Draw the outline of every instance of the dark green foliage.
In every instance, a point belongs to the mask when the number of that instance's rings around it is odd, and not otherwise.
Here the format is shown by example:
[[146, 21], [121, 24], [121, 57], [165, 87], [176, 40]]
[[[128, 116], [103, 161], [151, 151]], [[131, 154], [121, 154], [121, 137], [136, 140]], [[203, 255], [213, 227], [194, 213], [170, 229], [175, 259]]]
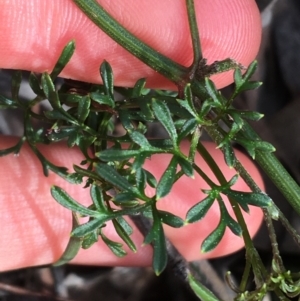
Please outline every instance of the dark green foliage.
[[[112, 241], [104, 235], [102, 228], [111, 220], [117, 233], [126, 245], [135, 253], [136, 247], [131, 238], [132, 228], [122, 216], [143, 213], [154, 221], [152, 227], [145, 239], [145, 243], [152, 243], [154, 250], [153, 266], [156, 273], [160, 274], [166, 265], [167, 259], [163, 223], [176, 228], [184, 226], [185, 222], [180, 218], [166, 211], [156, 210], [156, 202], [170, 193], [175, 182], [182, 176], [194, 177], [194, 158], [196, 154], [202, 126], [210, 126], [219, 121], [224, 114], [225, 120], [229, 114], [232, 120], [228, 124], [228, 130], [219, 146], [223, 149], [228, 166], [234, 166], [236, 161], [231, 142], [239, 142], [254, 156], [256, 150], [273, 151], [267, 142], [248, 140], [241, 132], [245, 119], [258, 120], [262, 116], [255, 112], [236, 111], [216, 89], [212, 81], [206, 78], [203, 86], [207, 92], [207, 97], [199, 103], [193, 94], [190, 84], [185, 85], [184, 99], [178, 99], [175, 93], [145, 90], [146, 79], [139, 79], [133, 88], [116, 90], [127, 98], [115, 103], [113, 76], [112, 70], [108, 62], [104, 61], [100, 68], [103, 85], [92, 85], [84, 92], [68, 94], [64, 85], [58, 91], [53, 81], [62, 70], [74, 51], [74, 43], [70, 42], [65, 48], [59, 60], [51, 74], [45, 73], [40, 76], [32, 73], [30, 77], [30, 85], [38, 97], [26, 104], [20, 101], [18, 97], [19, 88], [22, 77], [20, 72], [15, 74], [13, 80], [12, 99], [1, 97], [0, 104], [3, 109], [21, 107], [28, 113], [25, 123], [25, 135], [16, 145], [1, 151], [0, 155], [19, 152], [25, 139], [40, 160], [45, 174], [50, 170], [57, 173], [73, 184], [86, 183], [85, 188], [90, 187], [92, 205], [88, 207], [81, 205], [60, 188], [55, 186], [51, 190], [52, 195], [56, 201], [73, 212], [90, 218], [85, 224], [76, 223], [73, 229], [67, 253], [64, 257], [63, 262], [76, 255], [80, 245], [84, 248], [90, 248], [100, 237], [117, 256], [124, 256], [125, 252], [120, 243]], [[238, 192], [230, 189], [236, 179], [235, 177], [225, 185], [213, 186], [207, 197], [189, 210], [186, 216], [186, 223], [194, 223], [203, 218], [217, 199], [220, 209], [220, 220], [218, 226], [202, 243], [202, 252], [208, 252], [218, 245], [227, 226], [237, 235], [241, 234], [241, 227], [229, 214], [219, 194], [225, 194], [237, 202], [244, 210], [248, 211], [248, 205], [254, 205], [263, 207], [270, 206], [271, 202], [267, 196], [257, 193]], [[59, 141], [65, 141], [68, 147], [78, 146], [85, 158], [82, 166], [74, 165], [75, 173], [68, 173], [65, 168], [56, 166], [45, 158], [36, 147], [37, 143], [55, 143]], [[169, 153], [171, 157], [169, 164], [158, 181], [150, 172], [143, 167], [146, 160], [159, 153]], [[31, 121], [37, 116], [32, 114], [31, 107], [45, 98], [49, 99], [52, 110], [44, 112], [43, 120], [50, 124], [46, 132], [42, 130], [35, 131]], [[159, 122], [169, 135], [167, 140], [151, 140], [146, 136], [148, 122]], [[117, 138], [111, 135], [111, 119], [120, 116], [121, 123], [126, 132], [123, 136]], [[242, 77], [236, 71], [237, 91], [248, 88], [247, 80], [252, 69]], [[182, 154], [179, 143], [185, 139], [191, 139], [189, 155]], [[155, 189], [156, 193], [154, 197], [148, 197], [145, 191], [148, 185]], [[211, 181], [200, 173], [211, 186]], [[119, 209], [112, 209], [113, 204], [119, 206]], [[94, 152], [95, 157], [90, 155], [90, 150]], [[64, 107], [65, 102], [71, 107]], [[211, 117], [217, 115], [216, 121]], [[197, 168], [198, 173], [202, 170]]]
[[[153, 269], [158, 276], [167, 265], [168, 259], [163, 224], [176, 228], [202, 220], [216, 200], [220, 210], [220, 219], [217, 226], [204, 240], [201, 247], [201, 252], [209, 252], [219, 244], [227, 227], [236, 235], [241, 235], [242, 227], [228, 212], [221, 195], [226, 195], [248, 213], [249, 205], [259, 206], [263, 208], [272, 206], [271, 200], [263, 193], [249, 193], [232, 190], [231, 186], [236, 182], [237, 176], [222, 185], [216, 185], [202, 170], [202, 166], [198, 166], [194, 159], [201, 153], [198, 149], [201, 132], [215, 130], [221, 121], [228, 127], [220, 130], [219, 147], [223, 150], [226, 163], [231, 167], [235, 167], [236, 159], [231, 142], [237, 142], [244, 146], [253, 158], [258, 151], [270, 152], [274, 150], [271, 145], [246, 134], [243, 130], [245, 119], [258, 120], [263, 116], [256, 112], [238, 111], [232, 107], [232, 99], [226, 100], [207, 77], [199, 84], [201, 89], [206, 91], [205, 98], [194, 94], [194, 89], [190, 82], [185, 85], [180, 97], [174, 92], [145, 89], [146, 79], [139, 79], [133, 88], [114, 88], [113, 72], [108, 62], [104, 61], [100, 67], [101, 85], [83, 85], [73, 89], [71, 93], [68, 84], [63, 84], [60, 90], [56, 88], [55, 79], [69, 60], [75, 49], [75, 42], [70, 42], [63, 51], [52, 73], [44, 73], [40, 76], [32, 73], [29, 78], [30, 86], [37, 96], [28, 102], [20, 101], [18, 95], [22, 74], [18, 71], [13, 78], [12, 98], [0, 96], [0, 109], [19, 108], [25, 111], [24, 135], [16, 145], [0, 151], [0, 157], [11, 153], [18, 154], [25, 140], [40, 161], [45, 175], [51, 170], [73, 184], [84, 184], [84, 189], [90, 189], [91, 203], [87, 208], [61, 188], [55, 186], [51, 187], [51, 194], [58, 203], [72, 211], [73, 217], [73, 227], [70, 240], [65, 253], [57, 264], [62, 264], [75, 257], [80, 248], [87, 249], [101, 239], [117, 257], [126, 256], [123, 246], [124, 242], [132, 252], [136, 252], [135, 242], [131, 238], [132, 228], [124, 216], [141, 215], [152, 220], [152, 225], [145, 237], [145, 244], [151, 244], [154, 250], [153, 261]], [[157, 209], [160, 199], [168, 196], [176, 182], [182, 177], [195, 178], [195, 170], [212, 189], [204, 191], [208, 196], [188, 210], [185, 221], [170, 212]], [[57, 166], [44, 157], [37, 147], [38, 144], [51, 144], [59, 141], [64, 143], [70, 148], [77, 146], [85, 158], [80, 165], [74, 165], [74, 173], [69, 173], [66, 168]], [[169, 154], [169, 164], [158, 179], [143, 166], [154, 154]], [[258, 85], [248, 81], [255, 67], [251, 67], [242, 77], [240, 71], [235, 72], [236, 87], [235, 94]], [[170, 136], [165, 139], [150, 139], [147, 134], [148, 124], [158, 122]], [[112, 224], [123, 243], [113, 241], [105, 235], [103, 230], [108, 222]], [[47, 98], [52, 108], [41, 115], [33, 113], [32, 108]], [[113, 121], [118, 118], [125, 132], [120, 136], [113, 135], [114, 127]], [[182, 153], [180, 143], [186, 139], [190, 140], [189, 154]], [[42, 120], [48, 126], [44, 129], [34, 129], [34, 119]], [[211, 294], [198, 287], [194, 287], [198, 296]], [[151, 197], [145, 192], [149, 185], [156, 193]], [[84, 224], [77, 220], [77, 215], [89, 218]], [[121, 99], [115, 100], [116, 91], [121, 95]], [[213, 172], [218, 172], [209, 164]]]

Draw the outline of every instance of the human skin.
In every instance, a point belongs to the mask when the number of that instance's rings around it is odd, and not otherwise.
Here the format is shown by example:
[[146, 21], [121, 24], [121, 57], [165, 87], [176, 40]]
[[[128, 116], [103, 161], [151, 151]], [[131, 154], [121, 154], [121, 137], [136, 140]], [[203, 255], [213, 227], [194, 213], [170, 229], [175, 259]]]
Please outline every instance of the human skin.
[[[14, 0], [0, 3], [0, 67], [29, 70], [37, 72], [51, 71], [63, 47], [73, 38], [76, 42], [77, 47], [73, 58], [61, 75], [65, 77], [92, 82], [100, 82], [99, 66], [104, 58], [111, 64], [114, 72], [116, 85], [131, 86], [141, 77], [146, 77], [149, 87], [174, 89], [174, 85], [133, 57], [104, 34], [69, 0], [42, 1], [38, 0]], [[88, 191], [78, 186], [68, 184], [52, 173], [48, 178], [43, 177], [41, 165], [25, 145], [18, 157], [10, 156], [0, 158], [0, 195], [1, 199], [0, 214], [1, 243], [0, 250], [0, 271], [51, 263], [60, 257], [68, 240], [71, 224], [71, 213], [57, 204], [50, 195], [50, 188], [53, 184], [61, 186], [77, 200], [89, 205]], [[212, 1], [198, 0], [196, 4], [197, 14], [204, 56], [211, 62], [231, 57], [246, 66], [255, 58], [260, 44], [260, 16], [254, 1], [250, 0], [216, 0]], [[184, 0], [120, 1], [100, 0], [101, 4], [129, 30], [157, 50], [187, 67], [192, 62], [192, 51], [186, 14], [185, 4]], [[216, 205], [203, 221], [179, 229], [165, 228], [166, 234], [182, 254], [189, 260], [220, 256], [233, 252], [243, 246], [243, 240], [227, 231], [220, 245], [212, 252], [205, 254], [200, 253], [201, 242], [216, 226], [218, 219], [218, 209]], [[116, 258], [101, 241], [89, 250], [81, 251], [72, 262], [82, 264], [146, 266], [151, 264], [151, 246], [142, 246], [143, 237], [136, 230], [133, 237], [138, 249], [137, 255], [129, 251], [127, 256], [121, 259]], [[178, 182], [171, 193], [163, 200], [159, 202], [159, 207], [172, 212], [184, 218], [187, 210], [194, 204], [205, 197], [200, 189], [207, 187], [197, 175], [194, 180], [184, 179]], [[58, 144], [47, 147], [41, 146], [41, 151], [56, 164], [71, 167], [73, 163], [78, 164], [82, 158], [77, 149], [66, 149], [63, 145]], [[259, 208], [251, 207], [251, 214], [244, 214], [251, 235], [255, 234], [261, 222], [262, 213]], [[146, 165], [158, 178], [169, 158], [155, 155]], [[226, 167], [221, 152], [212, 145], [206, 145], [229, 180], [235, 172]], [[246, 156], [236, 153], [261, 188], [263, 183], [257, 170]], [[232, 82], [232, 71], [212, 77], [218, 87], [223, 87]], [[13, 145], [15, 138], [9, 137], [1, 137], [0, 149]], [[249, 191], [245, 183], [240, 179], [233, 189]], [[105, 231], [111, 239], [118, 240], [109, 223]], [[184, 143], [182, 147], [185, 151], [188, 145]], [[197, 162], [202, 165], [201, 158], [197, 158]]]

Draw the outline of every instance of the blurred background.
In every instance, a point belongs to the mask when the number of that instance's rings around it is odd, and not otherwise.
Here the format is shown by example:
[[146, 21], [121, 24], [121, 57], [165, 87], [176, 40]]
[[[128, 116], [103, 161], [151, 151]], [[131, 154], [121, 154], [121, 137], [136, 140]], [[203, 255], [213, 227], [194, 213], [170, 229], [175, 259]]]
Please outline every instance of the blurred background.
[[[256, 110], [266, 115], [264, 119], [258, 123], [253, 125], [263, 139], [272, 143], [277, 149], [276, 153], [279, 159], [296, 180], [300, 182], [300, 121], [300, 4], [299, 0], [256, 0], [261, 12], [263, 28], [263, 40], [258, 58], [259, 67], [255, 75], [255, 80], [263, 81], [263, 86], [258, 90], [245, 93], [236, 101], [236, 106], [241, 109]], [[164, 300], [173, 301], [189, 301], [198, 300], [188, 288], [175, 276], [173, 271], [168, 269], [159, 277], [154, 276], [151, 268], [98, 267], [66, 265], [61, 267], [44, 267], [24, 269], [0, 274], [0, 300], [55, 300], [148, 301]], [[230, 300], [234, 299], [234, 294], [224, 281], [225, 272], [231, 270], [233, 280], [240, 279], [243, 271], [245, 254], [243, 250], [230, 256], [208, 261], [194, 262], [193, 267], [198, 270], [203, 282], [223, 300]], [[280, 223], [275, 223], [281, 254], [288, 269], [299, 271], [300, 263], [299, 250]], [[0, 110], [0, 134], [22, 136], [22, 115], [10, 110]], [[266, 179], [267, 192], [278, 205], [295, 228], [300, 231], [299, 219], [274, 186]], [[255, 243], [265, 263], [270, 265], [272, 256], [267, 232], [263, 225], [255, 239]], [[10, 97], [10, 85], [12, 71], [2, 70], [0, 74], [0, 90], [3, 95]], [[21, 89], [21, 96], [25, 99], [29, 99], [34, 96], [28, 86], [25, 72], [25, 79]], [[229, 94], [233, 87], [227, 87], [223, 92]], [[268, 295], [266, 300], [276, 300], [273, 295]], [[160, 133], [159, 129], [152, 129], [150, 133]]]

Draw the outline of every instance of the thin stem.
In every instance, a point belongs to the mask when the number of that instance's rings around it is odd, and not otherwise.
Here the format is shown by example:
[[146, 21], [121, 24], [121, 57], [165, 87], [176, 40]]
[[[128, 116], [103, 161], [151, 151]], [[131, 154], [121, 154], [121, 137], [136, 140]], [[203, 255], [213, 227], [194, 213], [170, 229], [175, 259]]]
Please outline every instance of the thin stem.
[[227, 183], [226, 179], [224, 177], [222, 172], [218, 167], [216, 163], [212, 157], [207, 150], [199, 140], [198, 146], [197, 144], [197, 149], [200, 154], [207, 164], [213, 171], [216, 177], [220, 184], [224, 183], [224, 181]]
[[215, 183], [212, 182], [214, 181], [211, 181], [205, 173], [194, 163], [193, 165], [192, 165], [194, 169], [204, 180], [211, 188], [216, 187]]
[[163, 75], [170, 80], [177, 84], [181, 83], [183, 78], [186, 79], [189, 69], [175, 62], [169, 58], [159, 53], [154, 49], [141, 41], [122, 26], [104, 10], [102, 6], [94, 0], [72, 0], [95, 24], [116, 42], [136, 57], [156, 71]]
[[[288, 201], [297, 213], [300, 215], [300, 187], [290, 175], [278, 160], [272, 153], [257, 150], [255, 158], [258, 163], [263, 169], [268, 176]], [[243, 128], [248, 135], [252, 137], [256, 140], [261, 140], [260, 138], [254, 131], [250, 126], [250, 125], [245, 122]]]
[[193, 50], [193, 55], [194, 55], [192, 67], [197, 67], [202, 59], [202, 52], [197, 23], [195, 11], [194, 0], [186, 0], [186, 3], [188, 16], [190, 31], [192, 40]]
[[292, 237], [296, 244], [300, 247], [300, 237], [298, 233], [296, 231], [292, 226], [288, 220], [284, 215], [279, 208], [275, 208], [278, 210], [279, 214], [279, 219], [283, 225]]
[[[253, 267], [253, 270], [258, 282], [262, 283], [263, 281], [261, 273], [266, 277], [266, 271], [261, 259], [257, 253], [256, 249], [255, 249], [252, 241], [246, 224], [242, 214], [239, 206], [236, 202], [229, 198], [230, 203], [233, 209], [238, 222], [243, 230], [243, 237], [247, 253], [247, 258], [251, 263]], [[223, 185], [227, 183], [226, 179], [223, 174], [219, 167], [213, 159], [209, 153], [200, 142], [197, 148], [199, 152], [214, 173], [221, 185]], [[221, 141], [222, 137], [218, 136], [217, 140]], [[246, 274], [245, 277], [246, 279]]]
[[283, 272], [285, 271], [282, 259], [279, 251], [278, 244], [274, 227], [272, 220], [272, 219], [268, 213], [267, 210], [264, 210], [264, 217], [267, 228], [268, 229], [269, 237], [271, 241], [271, 245], [273, 256], [273, 260], [275, 260], [278, 265], [282, 273]]
[[239, 290], [240, 292], [244, 292], [246, 289], [248, 282], [249, 276], [251, 271], [251, 267], [252, 265], [250, 260], [248, 260], [250, 259], [246, 260], [246, 262], [244, 270], [242, 277], [241, 284], [240, 282]]

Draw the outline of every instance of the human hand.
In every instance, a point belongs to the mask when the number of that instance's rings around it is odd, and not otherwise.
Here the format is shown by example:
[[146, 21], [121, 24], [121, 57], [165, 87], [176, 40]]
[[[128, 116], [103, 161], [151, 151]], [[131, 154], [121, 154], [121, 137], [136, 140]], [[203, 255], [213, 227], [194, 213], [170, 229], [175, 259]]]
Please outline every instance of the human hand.
[[[51, 70], [62, 49], [70, 40], [75, 39], [77, 48], [74, 56], [62, 75], [66, 77], [93, 82], [99, 82], [99, 67], [104, 58], [111, 64], [114, 72], [116, 85], [132, 86], [138, 78], [146, 77], [149, 87], [172, 88], [172, 84], [141, 63], [112, 41], [88, 20], [70, 0], [57, 0], [42, 2], [38, 0], [17, 1], [0, 3], [0, 26], [1, 30], [0, 59], [0, 67], [30, 70], [40, 72]], [[70, 232], [71, 218], [70, 213], [55, 202], [50, 195], [50, 186], [54, 184], [64, 188], [77, 200], [85, 200], [85, 204], [89, 198], [88, 192], [77, 186], [69, 185], [55, 175], [44, 178], [40, 164], [26, 147], [18, 157], [9, 156], [0, 158], [1, 169], [0, 174], [1, 183], [0, 192], [2, 203], [0, 208], [1, 218], [0, 223], [2, 243], [0, 249], [0, 271], [50, 263], [58, 259], [64, 250]], [[200, 0], [197, 3], [198, 19], [204, 55], [211, 62], [231, 57], [246, 66], [255, 58], [260, 42], [260, 18], [254, 1], [227, 0], [225, 7], [223, 0], [210, 1]], [[154, 0], [130, 4], [119, 1], [118, 7], [112, 7], [111, 2], [102, 0], [101, 4], [132, 32], [159, 51], [182, 64], [189, 65], [192, 59], [192, 51], [184, 1], [173, 2]], [[201, 241], [215, 228], [218, 220], [218, 208], [214, 207], [202, 221], [179, 229], [165, 228], [166, 234], [178, 249], [188, 260], [225, 255], [242, 247], [243, 241], [228, 231], [220, 244], [214, 251], [207, 254], [200, 254]], [[133, 238], [138, 248], [138, 254], [129, 253], [122, 259], [116, 258], [101, 241], [89, 250], [81, 251], [74, 261], [76, 263], [110, 265], [150, 265], [152, 251], [150, 246], [141, 247], [143, 238], [136, 230]], [[196, 176], [195, 180], [183, 179], [176, 184], [172, 193], [159, 203], [159, 208], [168, 210], [182, 217], [191, 206], [203, 198], [200, 188], [205, 188], [204, 183]], [[73, 163], [79, 163], [83, 157], [74, 149], [66, 149], [60, 145], [52, 145], [41, 149], [45, 156], [57, 164], [71, 167]], [[251, 215], [245, 215], [246, 222], [252, 235], [256, 232], [261, 222], [262, 214], [260, 208], [251, 208]], [[146, 163], [148, 169], [159, 177], [168, 160], [161, 156], [156, 156]], [[234, 171], [228, 169], [223, 161], [223, 155], [211, 145], [206, 145], [225, 172], [228, 179], [234, 175]], [[242, 154], [237, 155], [261, 187], [262, 181], [258, 172], [249, 160]], [[232, 72], [212, 77], [219, 88], [232, 82]], [[0, 144], [0, 149], [13, 145], [14, 138], [2, 137]], [[119, 240], [109, 224], [105, 231], [111, 239]], [[234, 187], [238, 190], [248, 190], [246, 184], [240, 180]]]

